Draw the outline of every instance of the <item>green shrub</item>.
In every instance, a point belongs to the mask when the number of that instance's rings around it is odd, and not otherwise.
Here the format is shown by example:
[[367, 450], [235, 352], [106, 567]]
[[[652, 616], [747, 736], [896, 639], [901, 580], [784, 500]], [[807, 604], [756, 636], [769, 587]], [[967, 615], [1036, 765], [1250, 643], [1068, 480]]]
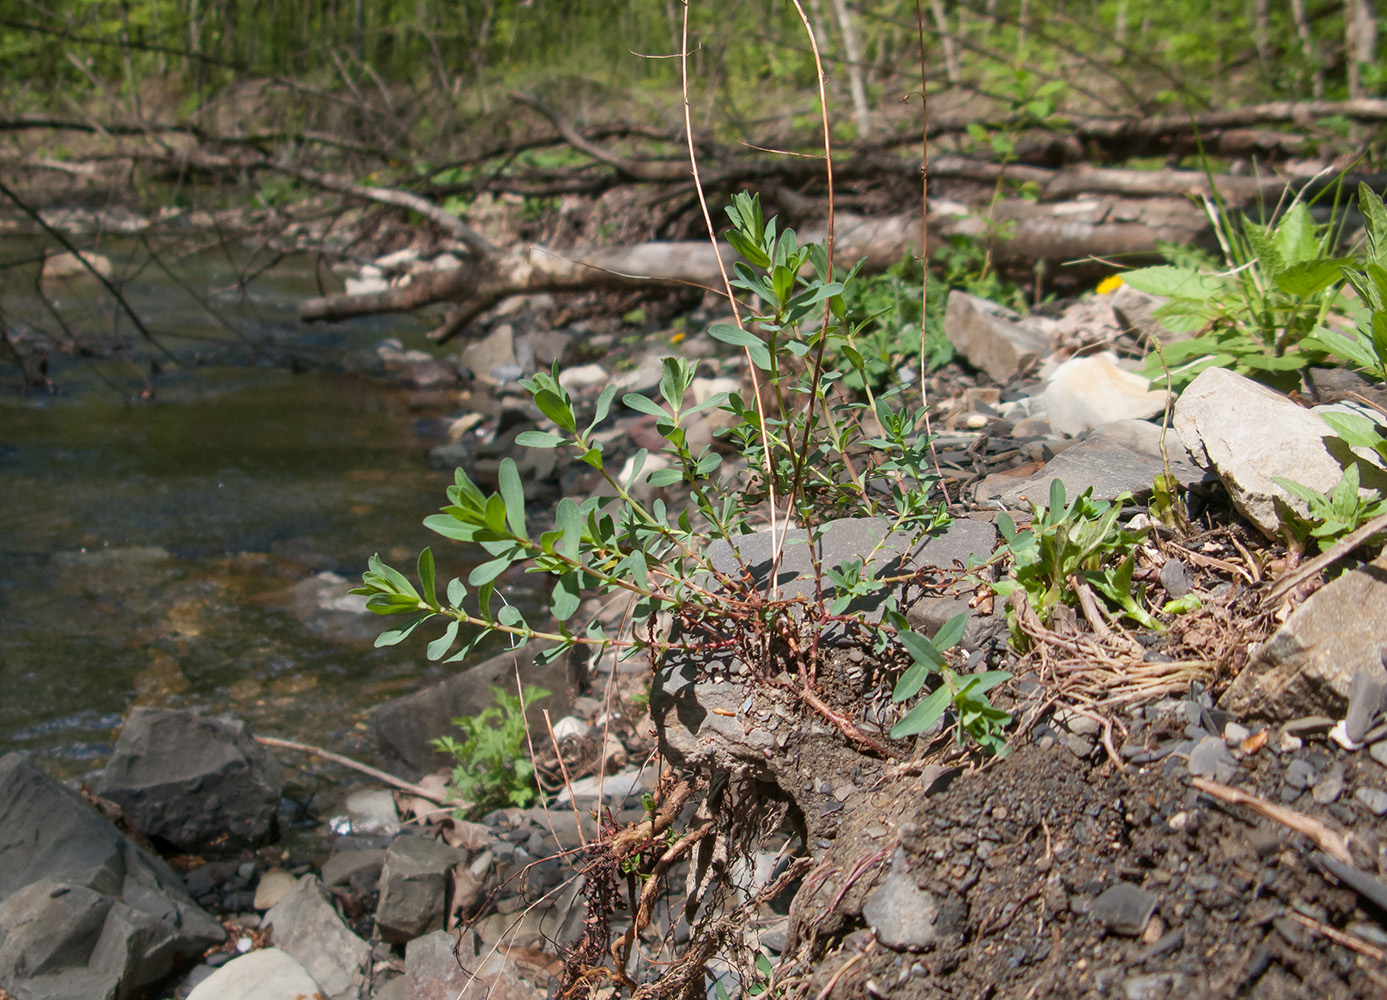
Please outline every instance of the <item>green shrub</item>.
[[497, 808], [512, 806], [525, 807], [533, 802], [538, 792], [533, 766], [526, 756], [526, 706], [550, 694], [548, 690], [526, 685], [520, 696], [510, 695], [504, 688], [492, 686], [494, 704], [475, 716], [454, 718], [453, 723], [465, 736], [461, 741], [446, 735], [432, 741], [434, 746], [455, 759], [450, 788], [456, 797], [471, 804], [471, 813], [480, 815]]

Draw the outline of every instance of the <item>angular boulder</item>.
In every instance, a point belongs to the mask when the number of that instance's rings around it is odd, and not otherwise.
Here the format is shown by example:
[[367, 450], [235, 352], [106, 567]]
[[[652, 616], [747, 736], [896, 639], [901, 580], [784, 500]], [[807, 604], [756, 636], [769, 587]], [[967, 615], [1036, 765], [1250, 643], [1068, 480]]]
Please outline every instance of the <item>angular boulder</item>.
[[371, 957], [370, 946], [347, 927], [316, 877], [310, 875], [300, 879], [292, 890], [265, 914], [263, 925], [269, 929], [273, 944], [303, 966], [329, 1000], [359, 1000], [368, 986]]
[[1052, 350], [1052, 321], [1036, 317], [1024, 317], [998, 304], [956, 290], [951, 292], [947, 301], [944, 328], [945, 337], [971, 365], [984, 371], [999, 384], [1004, 384], [1033, 365]]
[[233, 850], [263, 843], [272, 832], [284, 786], [280, 764], [269, 751], [253, 739], [242, 722], [228, 717], [206, 717], [188, 710], [136, 707], [130, 714], [100, 782], [99, 794], [120, 806], [131, 825], [142, 834], [181, 851]]
[[1307, 715], [1344, 716], [1354, 678], [1361, 673], [1378, 682], [1387, 683], [1380, 651], [1387, 647], [1387, 553], [1368, 565], [1346, 573], [1310, 596], [1256, 652], [1221, 698], [1220, 706], [1240, 717], [1255, 717], [1281, 721]]
[[160, 859], [136, 845], [73, 791], [49, 778], [17, 753], [0, 757], [0, 986], [20, 1000], [120, 1000], [167, 976], [177, 965], [225, 939], [223, 928], [192, 901], [179, 877]]
[[[1209, 368], [1196, 377], [1181, 395], [1174, 407], [1173, 425], [1198, 466], [1213, 470], [1224, 484], [1236, 509], [1270, 539], [1278, 536], [1281, 525], [1278, 503], [1304, 514], [1307, 505], [1273, 481], [1273, 477], [1288, 478], [1325, 494], [1340, 480], [1345, 466], [1356, 458], [1320, 417], [1274, 390], [1223, 368]], [[1383, 488], [1387, 479], [1369, 467], [1363, 469], [1363, 487]]]
[[377, 928], [383, 940], [398, 944], [442, 928], [446, 911], [448, 878], [452, 868], [466, 858], [464, 853], [437, 840], [420, 836], [404, 835], [396, 838], [388, 850], [380, 881], [380, 899], [376, 914]]

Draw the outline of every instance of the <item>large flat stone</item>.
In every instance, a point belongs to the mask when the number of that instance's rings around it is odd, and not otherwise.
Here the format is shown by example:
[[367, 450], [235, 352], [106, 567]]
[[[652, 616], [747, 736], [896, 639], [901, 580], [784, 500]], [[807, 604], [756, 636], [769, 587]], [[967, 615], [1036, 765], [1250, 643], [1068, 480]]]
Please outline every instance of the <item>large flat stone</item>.
[[[1280, 503], [1304, 515], [1307, 505], [1273, 481], [1273, 477], [1288, 478], [1320, 492], [1328, 492], [1341, 479], [1345, 465], [1356, 459], [1320, 417], [1272, 389], [1225, 369], [1211, 368], [1201, 373], [1184, 391], [1174, 407], [1173, 424], [1196, 463], [1217, 473], [1237, 510], [1269, 538], [1277, 538], [1282, 523], [1276, 505]], [[1369, 467], [1362, 470], [1364, 488], [1387, 488], [1387, 478]]]
[[[1159, 455], [1142, 452], [1113, 443], [1096, 433], [1089, 438], [1066, 449], [1031, 476], [1017, 483], [1014, 478], [999, 474], [988, 476], [978, 487], [976, 498], [979, 502], [998, 500], [1005, 506], [1020, 510], [1028, 509], [1028, 500], [1042, 505], [1047, 503], [1052, 482], [1058, 480], [1065, 484], [1067, 497], [1072, 498], [1091, 486], [1095, 500], [1112, 500], [1124, 492], [1130, 492], [1139, 503], [1150, 499], [1155, 478], [1165, 471], [1165, 463]], [[1183, 457], [1183, 448], [1171, 437], [1167, 442], [1171, 472], [1186, 487], [1202, 480], [1204, 474]]]
[[318, 985], [300, 963], [278, 948], [269, 948], [249, 952], [226, 963], [195, 987], [189, 995], [187, 1000], [317, 1000], [323, 996]]
[[1220, 706], [1240, 716], [1285, 720], [1308, 715], [1322, 715], [1339, 718], [1345, 714], [1354, 677], [1361, 671], [1380, 683], [1387, 681], [1380, 654], [1387, 642], [1387, 553], [1372, 563], [1337, 578], [1306, 600], [1257, 652], [1221, 698]]
[[460, 963], [455, 953], [457, 939], [453, 934], [437, 931], [410, 942], [406, 948], [405, 963], [405, 980], [408, 984], [408, 995], [414, 1000], [540, 1000], [542, 993], [521, 979], [513, 962], [502, 953], [493, 951], [478, 959]]

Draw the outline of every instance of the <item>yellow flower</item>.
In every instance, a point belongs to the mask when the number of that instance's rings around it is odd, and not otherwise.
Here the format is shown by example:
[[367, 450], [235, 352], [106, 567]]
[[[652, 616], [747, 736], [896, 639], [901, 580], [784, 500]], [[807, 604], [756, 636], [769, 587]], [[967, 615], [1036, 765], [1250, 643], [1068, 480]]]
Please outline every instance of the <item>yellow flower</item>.
[[1115, 291], [1122, 286], [1124, 282], [1120, 275], [1111, 275], [1098, 284], [1095, 290], [1097, 294], [1107, 294]]

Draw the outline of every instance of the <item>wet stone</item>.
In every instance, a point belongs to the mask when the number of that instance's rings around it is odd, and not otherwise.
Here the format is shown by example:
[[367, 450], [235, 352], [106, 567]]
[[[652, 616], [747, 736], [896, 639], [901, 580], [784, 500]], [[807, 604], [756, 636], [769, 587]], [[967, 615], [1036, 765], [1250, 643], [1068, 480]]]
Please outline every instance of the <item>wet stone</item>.
[[1109, 888], [1096, 898], [1089, 907], [1089, 914], [1111, 932], [1132, 937], [1141, 935], [1158, 901], [1157, 896], [1130, 883], [1123, 882]]

